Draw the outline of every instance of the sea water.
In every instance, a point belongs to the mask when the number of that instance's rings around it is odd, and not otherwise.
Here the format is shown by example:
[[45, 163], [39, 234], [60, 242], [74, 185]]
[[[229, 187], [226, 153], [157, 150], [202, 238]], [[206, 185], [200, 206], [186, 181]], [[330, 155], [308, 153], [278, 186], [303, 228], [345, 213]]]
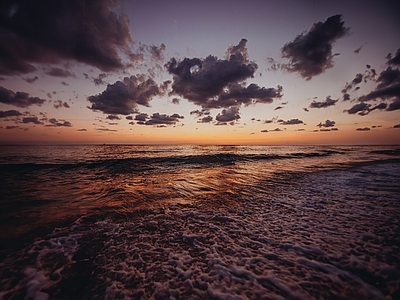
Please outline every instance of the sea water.
[[0, 146], [0, 299], [400, 299], [400, 149], [391, 146], [210, 146], [81, 145], [77, 146]]

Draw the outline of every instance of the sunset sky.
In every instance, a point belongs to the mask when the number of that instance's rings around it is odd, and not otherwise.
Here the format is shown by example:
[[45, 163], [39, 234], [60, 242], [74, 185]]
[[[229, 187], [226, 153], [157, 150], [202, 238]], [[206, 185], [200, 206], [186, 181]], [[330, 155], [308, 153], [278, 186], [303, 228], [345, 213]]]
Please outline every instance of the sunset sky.
[[137, 1], [79, 0], [17, 1], [3, 0], [0, 4], [0, 143], [144, 143], [279, 144], [400, 144], [400, 1], [273, 1], [261, 0], [239, 1], [232, 0], [200, 1]]

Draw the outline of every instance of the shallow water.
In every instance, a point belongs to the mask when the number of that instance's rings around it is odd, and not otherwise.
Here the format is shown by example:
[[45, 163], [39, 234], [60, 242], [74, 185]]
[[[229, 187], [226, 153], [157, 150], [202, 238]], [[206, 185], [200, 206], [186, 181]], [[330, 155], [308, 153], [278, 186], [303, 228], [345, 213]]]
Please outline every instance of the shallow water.
[[274, 147], [216, 146], [83, 146], [13, 147], [0, 147], [1, 223], [0, 299], [166, 299], [171, 298], [188, 299], [387, 299], [400, 297], [400, 200], [400, 159], [397, 147]]

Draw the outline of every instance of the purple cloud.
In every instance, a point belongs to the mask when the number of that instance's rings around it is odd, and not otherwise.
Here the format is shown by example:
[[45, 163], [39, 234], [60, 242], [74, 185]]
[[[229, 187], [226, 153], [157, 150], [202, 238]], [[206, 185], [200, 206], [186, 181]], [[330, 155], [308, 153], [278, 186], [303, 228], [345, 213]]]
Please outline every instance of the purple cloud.
[[116, 1], [100, 0], [93, 4], [88, 1], [76, 0], [61, 0], [57, 1], [19, 1], [17, 5], [12, 1], [8, 1], [0, 6], [0, 25], [2, 29], [0, 33], [0, 74], [9, 75], [15, 75], [35, 71], [34, 63], [58, 63], [68, 59], [84, 63], [98, 68], [104, 71], [118, 70], [124, 67], [119, 54], [121, 50], [127, 52], [132, 42], [129, 27], [129, 22], [127, 18], [115, 12]]
[[92, 103], [91, 109], [96, 111], [97, 110], [107, 114], [118, 114], [127, 115], [137, 112], [137, 106], [140, 105], [148, 107], [153, 97], [159, 96], [165, 93], [164, 85], [158, 86], [154, 80], [143, 75], [139, 75], [135, 76], [133, 75], [130, 77], [125, 77], [122, 81], [118, 81], [113, 84], [108, 84], [106, 90], [100, 94], [88, 97], [87, 100]]
[[7, 89], [0, 86], [0, 103], [8, 104], [11, 105], [23, 108], [32, 105], [39, 105], [43, 104], [46, 100], [36, 97], [30, 97], [28, 93], [22, 92], [18, 92], [14, 93], [13, 91]]
[[247, 49], [246, 46], [247, 40], [242, 39], [238, 46], [229, 46], [226, 55], [226, 59], [219, 59], [214, 56], [209, 56], [204, 59], [196, 58], [185, 58], [179, 62], [173, 57], [165, 66], [169, 73], [173, 75], [172, 91], [169, 95], [176, 94], [205, 109], [220, 108], [227, 108], [233, 106], [247, 105], [257, 103], [270, 103], [276, 98], [281, 98], [282, 87], [266, 89], [255, 84], [251, 84], [246, 87], [244, 85], [244, 80], [253, 77], [258, 67], [256, 63], [248, 61]]
[[291, 125], [304, 124], [304, 122], [303, 121], [296, 118], [297, 119], [294, 119], [286, 120], [287, 121], [280, 119], [276, 121], [282, 125]]
[[335, 124], [335, 121], [330, 121], [329, 119], [324, 122], [325, 123], [320, 122], [317, 126], [321, 128], [322, 127], [331, 127], [335, 126], [336, 122]]
[[240, 119], [239, 108], [237, 107], [229, 107], [231, 108], [223, 109], [216, 117], [216, 121], [218, 122], [218, 126], [219, 125], [225, 124], [229, 122], [233, 122]]
[[149, 115], [143, 113], [138, 115], [135, 118], [135, 120], [140, 121], [136, 123], [142, 125], [155, 125], [158, 127], [164, 124], [163, 128], [165, 125], [174, 125], [182, 119], [185, 118], [177, 113], [170, 115], [157, 113], [153, 113], [150, 117]]
[[7, 111], [0, 111], [0, 118], [4, 118], [11, 117], [20, 116], [23, 114], [16, 110], [9, 110]]
[[50, 70], [45, 73], [46, 74], [55, 77], [67, 78], [68, 77], [74, 77], [76, 76], [67, 70], [64, 70], [60, 68], [51, 68]]
[[331, 99], [330, 96], [327, 96], [325, 101], [318, 102], [314, 100], [309, 106], [309, 108], [327, 108], [327, 107], [335, 105], [338, 100]]
[[321, 74], [333, 66], [333, 57], [337, 54], [332, 54], [332, 44], [338, 39], [348, 34], [349, 28], [343, 27], [344, 23], [341, 15], [335, 15], [328, 18], [324, 23], [320, 22], [314, 24], [308, 32], [300, 34], [291, 42], [284, 45], [282, 49], [282, 57], [289, 59], [289, 63], [285, 65], [285, 69], [291, 72], [297, 72], [308, 81], [314, 76]]

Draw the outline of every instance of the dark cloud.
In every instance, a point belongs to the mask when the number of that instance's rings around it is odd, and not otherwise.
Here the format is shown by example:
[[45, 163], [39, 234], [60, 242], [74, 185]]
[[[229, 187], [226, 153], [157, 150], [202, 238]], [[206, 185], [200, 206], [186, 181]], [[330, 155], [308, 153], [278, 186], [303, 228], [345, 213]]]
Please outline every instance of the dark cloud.
[[287, 121], [280, 119], [276, 121], [282, 125], [291, 125], [304, 124], [304, 122], [303, 121], [296, 118], [297, 119], [294, 119], [286, 120]]
[[20, 1], [16, 4], [14, 0], [3, 0], [0, 6], [0, 74], [13, 75], [35, 71], [34, 63], [57, 63], [69, 59], [95, 66], [103, 71], [117, 70], [124, 67], [119, 56], [119, 51], [127, 52], [132, 42], [129, 27], [129, 22], [126, 17], [115, 12], [117, 1], [107, 0], [92, 1], [88, 0], [31, 1]]
[[389, 87], [395, 84], [400, 84], [400, 70], [398, 69], [393, 69], [392, 67], [388, 67], [387, 69], [381, 72], [377, 80], [378, 84], [377, 89], [381, 89], [384, 88]]
[[400, 124], [397, 124], [392, 127], [394, 128], [400, 128]]
[[176, 98], [174, 98], [170, 101], [174, 104], [179, 104], [180, 103], [180, 99]]
[[309, 108], [327, 108], [327, 107], [335, 105], [338, 100], [331, 99], [330, 96], [327, 96], [325, 101], [318, 102], [314, 100], [309, 106]]
[[238, 45], [232, 45], [228, 46], [228, 47], [225, 54], [225, 59], [228, 60], [233, 56], [243, 62], [249, 62], [249, 58], [247, 48], [247, 40], [242, 38]]
[[46, 127], [72, 127], [72, 125], [69, 121], [63, 120], [58, 120], [54, 118], [51, 118], [47, 121], [51, 124], [46, 125]]
[[274, 132], [278, 132], [283, 131], [283, 130], [279, 128], [275, 128], [275, 129], [269, 131]]
[[180, 116], [179, 114], [175, 113], [170, 116], [173, 118], [180, 119], [184, 119], [184, 116]]
[[76, 131], [85, 132], [88, 130], [86, 129], [82, 128], [84, 129], [79, 129]]
[[324, 23], [320, 22], [314, 24], [309, 31], [299, 35], [292, 41], [284, 45], [282, 49], [282, 57], [289, 59], [289, 64], [287, 64], [286, 69], [291, 72], [298, 72], [301, 76], [307, 80], [309, 80], [313, 77], [322, 73], [333, 66], [333, 57], [337, 54], [332, 54], [332, 44], [338, 39], [344, 36], [349, 32], [349, 28], [343, 27], [344, 23], [341, 15], [335, 15], [328, 18]]
[[346, 101], [350, 100], [350, 95], [347, 93], [346, 92], [343, 96], [343, 101]]
[[69, 84], [63, 81], [60, 83], [65, 86], [69, 86]]
[[335, 121], [330, 121], [329, 119], [324, 122], [325, 123], [320, 122], [317, 126], [321, 128], [322, 127], [333, 127], [335, 125]]
[[13, 91], [7, 89], [0, 86], [0, 103], [8, 104], [11, 105], [23, 108], [23, 107], [27, 107], [34, 104], [39, 106], [45, 102], [46, 100], [36, 97], [29, 97], [29, 94], [24, 92], [18, 92], [14, 93]]
[[388, 60], [388, 64], [393, 65], [400, 65], [400, 47], [396, 52], [395, 56], [393, 58], [390, 54], [390, 59]]
[[150, 119], [145, 122], [145, 125], [162, 125], [160, 124], [167, 125], [174, 125], [182, 119], [184, 118], [184, 117], [177, 114], [170, 115], [155, 113], [150, 117]]
[[309, 112], [309, 109], [308, 108], [304, 108], [303, 109], [305, 112]]
[[135, 118], [135, 120], [138, 120], [137, 124], [142, 125], [157, 125], [158, 128], [160, 124], [161, 125], [174, 125], [182, 119], [185, 118], [176, 113], [171, 115], [157, 113], [153, 113], [152, 116], [148, 116], [148, 115], [143, 113], [138, 115]]
[[273, 110], [278, 110], [283, 108], [283, 106], [278, 106]]
[[209, 123], [213, 121], [213, 117], [208, 115], [209, 116], [206, 116], [197, 121], [199, 123]]
[[129, 120], [133, 120], [133, 117], [131, 116], [126, 116], [126, 119]]
[[37, 77], [39, 76], [36, 76], [32, 78], [24, 78], [22, 79], [29, 83], [33, 83], [40, 78]]
[[55, 68], [52, 68], [48, 71], [44, 73], [46, 74], [55, 77], [67, 78], [68, 77], [75, 77], [75, 75], [68, 71], [63, 69], [57, 68], [53, 67]]
[[262, 134], [263, 133], [269, 132], [268, 131], [266, 128], [265, 130], [261, 130]]
[[120, 120], [121, 118], [119, 116], [115, 115], [108, 115], [106, 118], [106, 119], [111, 120]]
[[107, 74], [106, 73], [102, 73], [97, 76], [99, 77], [93, 78], [92, 78], [94, 83], [95, 83], [96, 86], [107, 84], [106, 83], [103, 79], [107, 77]]
[[351, 89], [361, 82], [362, 82], [363, 78], [363, 74], [358, 73], [352, 81], [351, 83], [347, 83], [345, 87], [342, 91], [343, 94], [345, 94]]
[[239, 108], [237, 107], [229, 107], [231, 108], [223, 109], [216, 117], [216, 121], [218, 121], [218, 123], [226, 123], [235, 121], [240, 119]]
[[370, 128], [369, 127], [365, 127], [363, 128], [358, 128], [355, 130], [360, 131], [370, 131]]
[[362, 102], [380, 99], [383, 100], [391, 100], [395, 101], [400, 99], [400, 69], [395, 69], [388, 67], [387, 69], [381, 72], [377, 80], [378, 84], [375, 90], [366, 95], [364, 95], [358, 98], [358, 101]]
[[57, 109], [62, 107], [66, 108], [70, 108], [69, 104], [67, 102], [63, 102], [60, 100], [58, 100], [54, 102], [53, 106]]
[[101, 127], [102, 128], [96, 128], [97, 131], [114, 132], [117, 132], [117, 130], [110, 129]]
[[211, 101], [212, 107], [225, 107], [242, 104], [247, 105], [258, 103], [272, 103], [274, 99], [282, 98], [282, 89], [281, 85], [276, 88], [268, 88], [260, 87], [255, 84], [251, 84], [247, 87], [243, 87], [239, 86], [233, 87], [230, 91], [221, 93], [217, 101]]
[[137, 105], [148, 106], [153, 97], [164, 94], [164, 85], [158, 86], [154, 80], [143, 75], [133, 76], [124, 78], [123, 81], [118, 81], [113, 84], [108, 84], [106, 90], [100, 94], [88, 97], [87, 100], [92, 103], [91, 109], [97, 111], [97, 110], [107, 114], [117, 114], [128, 115], [137, 112]]
[[[363, 105], [366, 106], [365, 101], [374, 101], [380, 99], [384, 101], [393, 101], [387, 106], [387, 111], [391, 111], [400, 109], [400, 70], [389, 67], [387, 69], [381, 72], [377, 80], [378, 84], [375, 90], [369, 93], [358, 98], [358, 100], [362, 102], [359, 106]], [[381, 103], [379, 107], [374, 109], [382, 109], [384, 104]], [[351, 110], [350, 108], [349, 114]]]
[[194, 110], [190, 112], [190, 115], [197, 115], [197, 117], [200, 117], [204, 115], [210, 115], [210, 111], [207, 109], [202, 109], [201, 111], [199, 110]]
[[18, 126], [6, 126], [5, 128], [6, 130], [17, 129], [20, 127]]
[[378, 104], [374, 106], [372, 106], [369, 110], [369, 112], [376, 110], [383, 110], [387, 108], [388, 111], [390, 109], [388, 108], [386, 103], [381, 103], [379, 104]]
[[358, 54], [367, 43], [365, 43], [358, 48], [354, 50], [354, 53]]
[[395, 99], [392, 103], [391, 102], [387, 108], [387, 111], [391, 111], [398, 110], [400, 109], [400, 98]]
[[206, 109], [219, 108], [226, 108], [234, 106], [247, 105], [258, 103], [271, 103], [274, 98], [281, 98], [282, 87], [272, 88], [266, 89], [255, 84], [251, 84], [246, 87], [244, 85], [244, 80], [253, 77], [254, 73], [257, 69], [257, 64], [248, 60], [247, 50], [246, 46], [247, 40], [242, 39], [237, 46], [229, 46], [226, 55], [226, 59], [219, 59], [214, 56], [209, 56], [204, 59], [196, 58], [185, 58], [179, 62], [173, 57], [165, 66], [169, 73], [173, 75], [172, 91], [170, 95], [174, 94], [179, 95], [196, 104]]
[[141, 114], [136, 115], [134, 120], [139, 121], [143, 121], [141, 122], [147, 121], [145, 120], [149, 117], [148, 114], [144, 113], [139, 113]]
[[369, 108], [367, 103], [361, 102], [363, 103], [359, 103], [355, 105], [348, 110], [345, 110], [350, 114], [355, 114], [359, 112], [365, 111], [369, 110], [367, 109]]
[[9, 110], [7, 111], [0, 111], [0, 118], [4, 118], [11, 117], [20, 116], [23, 114], [16, 110]]
[[24, 117], [22, 120], [23, 123], [31, 123], [39, 125], [43, 125], [43, 123], [38, 120], [38, 117], [34, 116], [30, 116], [32, 117]]
[[[373, 105], [363, 102], [355, 105], [351, 108], [348, 110], [345, 110], [346, 113], [346, 111], [350, 114], [354, 114], [357, 113], [361, 116], [363, 116], [367, 115], [371, 112], [375, 110], [383, 110], [387, 108], [387, 104], [385, 103], [381, 103], [373, 106]], [[389, 110], [389, 109], [390, 108], [386, 109]]]
[[[366, 115], [375, 110], [384, 110], [391, 111], [400, 109], [400, 70], [397, 68], [388, 67], [384, 70], [378, 76], [375, 71], [370, 65], [367, 65], [366, 75], [364, 77], [364, 81], [369, 80], [373, 80], [378, 83], [377, 87], [369, 93], [358, 98], [359, 103], [348, 110], [344, 110], [351, 114], [357, 113], [360, 115]], [[396, 59], [400, 53], [400, 48], [396, 53], [396, 57], [392, 57], [390, 53], [387, 57], [389, 64], [395, 65], [397, 61]], [[368, 104], [365, 102], [373, 101], [377, 101], [379, 100], [384, 101], [377, 105]], [[351, 96], [348, 96], [345, 100]]]

